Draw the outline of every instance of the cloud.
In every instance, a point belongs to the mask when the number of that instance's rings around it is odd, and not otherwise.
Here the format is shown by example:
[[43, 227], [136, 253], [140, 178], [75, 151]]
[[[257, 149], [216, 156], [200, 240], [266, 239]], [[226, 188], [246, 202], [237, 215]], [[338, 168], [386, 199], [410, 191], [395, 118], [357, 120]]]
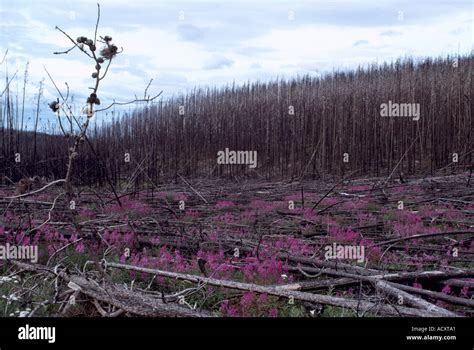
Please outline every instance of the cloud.
[[262, 65], [258, 63], [253, 63], [250, 65], [250, 69], [258, 69], [262, 68]]
[[204, 30], [196, 26], [188, 24], [185, 25], [182, 25], [178, 26], [177, 31], [180, 37], [184, 40], [191, 41], [195, 41], [202, 40], [204, 37]]
[[244, 46], [239, 48], [236, 50], [237, 53], [246, 56], [252, 56], [271, 53], [273, 50], [272, 48], [254, 47], [248, 46]]
[[355, 42], [354, 43], [353, 45], [354, 47], [361, 46], [369, 44], [369, 41], [365, 40], [359, 40]]
[[389, 37], [402, 35], [402, 32], [393, 30], [385, 30], [380, 33], [381, 36], [385, 36]]
[[221, 56], [213, 56], [212, 58], [207, 61], [205, 63], [203, 68], [208, 70], [217, 69], [228, 67], [231, 67], [234, 63], [234, 61], [225, 57]]

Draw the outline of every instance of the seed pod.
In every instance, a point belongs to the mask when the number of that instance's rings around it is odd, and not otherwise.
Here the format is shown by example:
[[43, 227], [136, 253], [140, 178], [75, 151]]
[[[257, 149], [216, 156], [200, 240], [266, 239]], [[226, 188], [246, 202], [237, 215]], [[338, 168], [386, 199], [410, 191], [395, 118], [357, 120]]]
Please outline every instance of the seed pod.
[[95, 103], [95, 98], [96, 100], [97, 96], [95, 93], [91, 93], [89, 97], [87, 99], [87, 103]]
[[96, 46], [93, 44], [91, 45], [89, 45], [90, 50], [93, 52], [96, 50]]
[[104, 41], [109, 42], [112, 40], [112, 37], [108, 36], [105, 36], [104, 39]]
[[88, 97], [87, 102], [87, 103], [92, 104], [100, 105], [100, 101], [96, 94], [94, 93], [90, 93], [92, 94]]
[[105, 58], [99, 57], [97, 60], [98, 63], [104, 63], [105, 60], [103, 59]]
[[58, 101], [53, 101], [50, 103], [49, 104], [50, 109], [54, 112], [57, 112], [58, 111], [60, 107], [59, 103], [59, 99]]
[[97, 69], [95, 70], [100, 70], [101, 69], [101, 65], [100, 64], [96, 64], [95, 68]]
[[85, 44], [89, 46], [93, 45], [93, 41], [91, 39], [87, 39], [85, 42]]
[[92, 73], [92, 78], [97, 78], [98, 77], [98, 73], [97, 72], [93, 72], [95, 73]]
[[87, 41], [87, 38], [83, 36], [81, 36], [77, 38], [77, 42], [79, 43], [83, 43]]
[[102, 49], [100, 53], [102, 57], [106, 59], [110, 59], [116, 55], [118, 51], [118, 50], [117, 46], [113, 45], [109, 45], [111, 46]]

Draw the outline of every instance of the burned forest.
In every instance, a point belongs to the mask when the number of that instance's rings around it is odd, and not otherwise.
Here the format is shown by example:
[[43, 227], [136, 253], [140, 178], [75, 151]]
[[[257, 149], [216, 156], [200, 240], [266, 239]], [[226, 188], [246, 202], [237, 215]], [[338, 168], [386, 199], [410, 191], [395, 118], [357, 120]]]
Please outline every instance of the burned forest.
[[[67, 22], [50, 23], [51, 40], [37, 37], [49, 49], [41, 63], [14, 63], [17, 46], [0, 45], [2, 75], [0, 109], [0, 314], [2, 318], [193, 318], [400, 318], [474, 318], [474, 173], [472, 51], [453, 50], [419, 55], [407, 53], [384, 57], [384, 45], [379, 46], [381, 59], [357, 62], [356, 51], [373, 41], [361, 39], [352, 45], [355, 64], [323, 70], [269, 75], [269, 79], [237, 77], [213, 84], [189, 69], [186, 88], [171, 92], [165, 80], [174, 78], [140, 62], [139, 37], [114, 28], [106, 9], [113, 6], [107, 2], [75, 8]], [[181, 24], [180, 35], [194, 46], [209, 38], [186, 23], [193, 11], [172, 11]], [[209, 75], [241, 69], [237, 54], [226, 61], [223, 54], [202, 65]], [[381, 41], [401, 37], [394, 30], [381, 33]], [[283, 13], [291, 23], [301, 17], [290, 9]], [[261, 58], [279, 54], [277, 50], [268, 52], [261, 48]], [[403, 11], [396, 11], [394, 21], [404, 22]], [[142, 68], [148, 75], [130, 74]], [[154, 49], [143, 46], [143, 56]], [[190, 80], [194, 73], [203, 83]], [[154, 38], [142, 39], [152, 46]], [[127, 81], [141, 81], [138, 87]], [[65, 82], [60, 73], [72, 78]], [[173, 58], [181, 63], [183, 55]]]

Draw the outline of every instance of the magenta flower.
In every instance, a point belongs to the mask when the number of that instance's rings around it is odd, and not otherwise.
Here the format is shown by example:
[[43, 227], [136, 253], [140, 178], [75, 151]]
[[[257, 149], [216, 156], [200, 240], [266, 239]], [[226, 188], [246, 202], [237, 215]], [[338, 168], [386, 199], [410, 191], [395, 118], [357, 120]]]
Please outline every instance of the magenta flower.
[[441, 292], [447, 295], [449, 295], [451, 293], [451, 289], [449, 285], [445, 285], [442, 290]]
[[216, 203], [216, 207], [217, 209], [230, 208], [235, 207], [235, 204], [233, 202], [229, 201], [219, 201]]
[[78, 243], [75, 250], [78, 253], [83, 253], [85, 249], [85, 245], [84, 245], [83, 241], [82, 241]]
[[278, 317], [278, 309], [274, 307], [275, 308], [272, 308], [269, 312], [268, 316], [271, 317]]
[[262, 294], [261, 293], [258, 299], [258, 303], [259, 305], [263, 305], [267, 303], [268, 301], [268, 295], [265, 293]]
[[245, 308], [247, 308], [251, 306], [253, 302], [254, 298], [254, 296], [253, 292], [245, 292], [241, 298], [240, 304]]

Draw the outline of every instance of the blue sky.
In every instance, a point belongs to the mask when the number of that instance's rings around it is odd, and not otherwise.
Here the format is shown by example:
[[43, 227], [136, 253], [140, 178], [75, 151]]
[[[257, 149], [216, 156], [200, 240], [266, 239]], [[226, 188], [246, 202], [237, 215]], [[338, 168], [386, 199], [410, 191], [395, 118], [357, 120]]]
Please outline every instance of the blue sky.
[[[344, 69], [374, 62], [390, 61], [403, 56], [422, 57], [471, 52], [473, 39], [473, 1], [444, 0], [440, 1], [318, 1], [314, 0], [278, 1], [259, 0], [247, 1], [186, 1], [100, 0], [102, 12], [99, 34], [113, 36], [114, 42], [124, 50], [113, 63], [108, 79], [102, 85], [101, 98], [104, 104], [115, 98], [119, 101], [131, 100], [136, 95], [141, 97], [148, 82], [153, 77], [150, 93], [163, 90], [165, 98], [192, 90], [196, 86], [220, 86], [228, 84], [309, 74], [315, 76], [334, 69]], [[93, 64], [78, 51], [59, 56], [52, 53], [70, 47], [68, 40], [54, 28], [57, 24], [74, 38], [81, 35], [92, 37], [96, 18], [96, 1], [60, 1], [42, 0], [36, 1], [0, 0], [0, 54], [8, 48], [7, 65], [0, 66], [0, 78], [4, 81], [7, 67], [10, 75], [17, 71], [19, 79], [11, 88], [21, 90], [24, 69], [27, 61], [29, 66], [27, 103], [32, 103], [40, 80], [46, 77], [43, 66], [47, 68], [61, 88], [67, 81], [78, 101], [82, 101], [92, 81]], [[46, 78], [44, 94], [47, 101], [57, 96], [52, 84]], [[45, 113], [42, 117], [42, 124], [52, 117]]]

